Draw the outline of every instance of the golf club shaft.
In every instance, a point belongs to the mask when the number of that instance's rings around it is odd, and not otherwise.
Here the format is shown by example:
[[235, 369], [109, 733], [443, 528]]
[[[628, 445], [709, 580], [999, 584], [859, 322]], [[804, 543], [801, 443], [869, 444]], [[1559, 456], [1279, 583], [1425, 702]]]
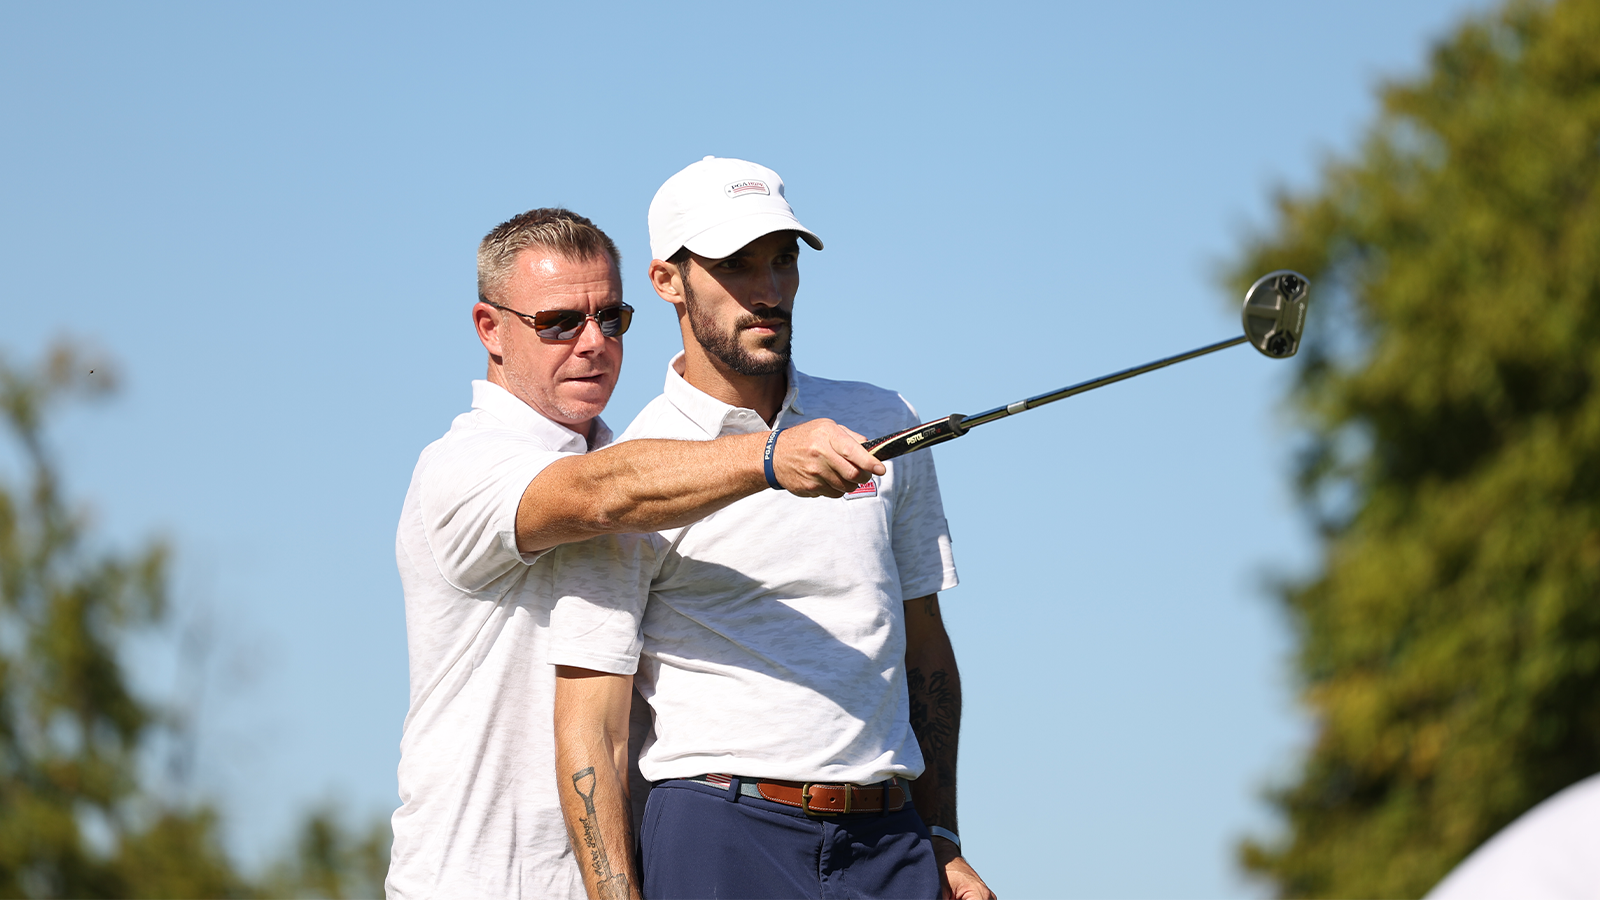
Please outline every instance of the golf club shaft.
[[1158, 369], [1246, 342], [1247, 337], [1239, 336], [1180, 354], [1155, 361], [1009, 404], [963, 419], [963, 431], [996, 420]]
[[1179, 354], [998, 407], [970, 417], [956, 414], [891, 435], [866, 442], [863, 446], [880, 460], [891, 459], [910, 452], [960, 437], [974, 427], [1161, 368], [1244, 343], [1248, 338], [1241, 336], [1210, 344], [1185, 353]]

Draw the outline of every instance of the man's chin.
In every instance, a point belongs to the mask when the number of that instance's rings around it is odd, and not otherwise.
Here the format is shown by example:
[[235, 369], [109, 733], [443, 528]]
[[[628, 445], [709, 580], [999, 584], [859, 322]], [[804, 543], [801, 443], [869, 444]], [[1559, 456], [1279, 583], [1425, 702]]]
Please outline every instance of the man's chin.
[[786, 334], [767, 336], [762, 340], [745, 346], [741, 355], [742, 368], [752, 370], [758, 374], [771, 374], [787, 371], [790, 356], [788, 339]]
[[608, 403], [612, 392], [613, 385], [587, 385], [568, 383], [552, 400], [557, 416], [551, 416], [566, 424], [585, 422], [601, 414]]
[[782, 350], [772, 349], [764, 349], [747, 355], [747, 362], [761, 374], [776, 374], [786, 372], [789, 364], [789, 356], [786, 346]]

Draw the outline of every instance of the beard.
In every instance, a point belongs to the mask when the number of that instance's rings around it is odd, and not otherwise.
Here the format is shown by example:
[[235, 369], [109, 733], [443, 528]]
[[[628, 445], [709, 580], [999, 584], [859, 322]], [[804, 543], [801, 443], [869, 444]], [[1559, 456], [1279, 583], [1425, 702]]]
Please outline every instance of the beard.
[[[737, 318], [728, 329], [720, 328], [709, 312], [698, 306], [686, 277], [683, 281], [684, 296], [693, 335], [702, 348], [737, 374], [744, 376], [763, 376], [787, 372], [790, 362], [793, 330], [791, 313], [775, 307], [768, 310], [764, 315], [746, 314]], [[764, 320], [781, 320], [789, 326], [781, 333], [764, 337], [760, 349], [768, 351], [770, 355], [757, 356], [740, 344], [739, 335], [745, 328]]]

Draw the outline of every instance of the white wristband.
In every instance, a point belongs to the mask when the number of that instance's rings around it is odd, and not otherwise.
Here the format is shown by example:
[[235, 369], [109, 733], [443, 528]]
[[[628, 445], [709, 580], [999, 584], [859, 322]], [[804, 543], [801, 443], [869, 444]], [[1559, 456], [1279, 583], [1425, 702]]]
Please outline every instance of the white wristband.
[[959, 836], [953, 832], [940, 826], [929, 826], [929, 831], [932, 836], [939, 837], [947, 840], [954, 844], [959, 850], [961, 842]]

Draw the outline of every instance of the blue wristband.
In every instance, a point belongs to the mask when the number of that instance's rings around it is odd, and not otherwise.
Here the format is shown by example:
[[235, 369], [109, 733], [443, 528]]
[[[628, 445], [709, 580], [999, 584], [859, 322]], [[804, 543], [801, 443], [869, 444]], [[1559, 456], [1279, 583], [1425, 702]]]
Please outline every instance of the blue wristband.
[[955, 845], [958, 850], [960, 847], [960, 838], [953, 832], [940, 826], [929, 826], [929, 831], [931, 836], [940, 837], [949, 841]]
[[783, 429], [779, 428], [771, 431], [767, 441], [764, 456], [764, 467], [765, 477], [770, 488], [782, 490], [782, 486], [777, 479], [774, 468], [774, 449], [777, 438]]

